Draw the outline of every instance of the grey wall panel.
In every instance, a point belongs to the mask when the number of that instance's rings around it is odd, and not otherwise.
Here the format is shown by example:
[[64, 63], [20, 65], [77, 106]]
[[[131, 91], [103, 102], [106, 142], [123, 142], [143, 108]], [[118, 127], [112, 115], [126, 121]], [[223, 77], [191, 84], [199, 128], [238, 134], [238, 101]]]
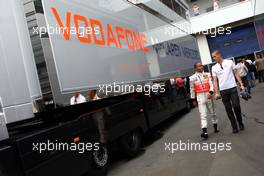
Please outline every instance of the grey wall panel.
[[68, 93], [62, 94], [60, 90], [59, 83], [58, 79], [55, 65], [51, 47], [49, 39], [41, 39], [41, 42], [43, 50], [49, 76], [51, 87], [53, 98], [54, 104], [67, 105], [69, 105], [70, 101], [70, 99], [73, 95], [72, 93]]
[[23, 9], [23, 5], [22, 1], [15, 1], [15, 3], [13, 3], [13, 10], [14, 16], [16, 20], [16, 29], [18, 34], [18, 38], [22, 55], [22, 57], [25, 69], [27, 80], [28, 86], [30, 93], [30, 95], [32, 99], [41, 97], [41, 91], [38, 79], [37, 70], [35, 62], [29, 35], [25, 14]]
[[[0, 95], [3, 100], [3, 105], [6, 112], [7, 122], [13, 122], [15, 121], [33, 117], [32, 107], [31, 102], [31, 97], [27, 74], [25, 64], [23, 59], [27, 56], [26, 52], [21, 45], [23, 44], [21, 36], [21, 31], [25, 26], [21, 28], [18, 27], [19, 24], [17, 15], [24, 16], [16, 10], [22, 7], [16, 0], [11, 0], [7, 1], [1, 0], [0, 3], [0, 15], [1, 19], [0, 38], [0, 60], [1, 70], [0, 83], [1, 81]], [[19, 109], [20, 113], [17, 113], [17, 109]]]
[[13, 106], [5, 107], [4, 109], [7, 119], [7, 123], [10, 123], [19, 121], [34, 117], [33, 116], [32, 103], [25, 103], [27, 104], [22, 104]]

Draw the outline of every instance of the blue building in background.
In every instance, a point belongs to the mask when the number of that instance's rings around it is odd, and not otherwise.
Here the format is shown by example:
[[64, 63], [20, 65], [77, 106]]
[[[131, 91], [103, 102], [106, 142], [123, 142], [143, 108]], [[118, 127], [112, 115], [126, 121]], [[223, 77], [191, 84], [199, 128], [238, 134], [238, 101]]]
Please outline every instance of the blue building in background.
[[[209, 48], [211, 52], [215, 50], [220, 50], [224, 58], [234, 57], [238, 57], [253, 54], [255, 52], [260, 50], [260, 47], [257, 34], [256, 29], [253, 23], [249, 23], [249, 24], [241, 26], [234, 28], [231, 29], [231, 34], [219, 35], [215, 37], [211, 37], [209, 36], [207, 37]], [[263, 47], [263, 42], [262, 45]]]

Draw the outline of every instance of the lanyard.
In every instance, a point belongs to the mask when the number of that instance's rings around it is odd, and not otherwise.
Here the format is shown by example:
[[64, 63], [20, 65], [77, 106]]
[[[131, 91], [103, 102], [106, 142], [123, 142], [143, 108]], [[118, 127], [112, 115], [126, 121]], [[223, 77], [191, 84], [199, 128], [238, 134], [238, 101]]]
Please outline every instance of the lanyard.
[[[201, 84], [203, 89], [205, 89], [204, 85], [201, 79], [199, 74], [197, 74], [199, 80]], [[203, 77], [203, 72], [202, 75]]]

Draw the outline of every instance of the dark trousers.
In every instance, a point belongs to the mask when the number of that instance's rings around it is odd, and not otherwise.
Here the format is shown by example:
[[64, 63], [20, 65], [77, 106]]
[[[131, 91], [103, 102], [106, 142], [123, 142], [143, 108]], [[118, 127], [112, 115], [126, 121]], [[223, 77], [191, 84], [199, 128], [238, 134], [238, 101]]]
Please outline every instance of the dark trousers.
[[[220, 92], [222, 99], [222, 101], [225, 107], [225, 109], [227, 113], [229, 119], [231, 123], [231, 125], [233, 129], [237, 129], [237, 121], [239, 125], [240, 124], [244, 124], [242, 122], [241, 109], [240, 104], [240, 100], [238, 95], [237, 88], [235, 87], [233, 88], [221, 91]], [[235, 111], [235, 116], [234, 114]], [[236, 119], [235, 117], [236, 114]], [[234, 109], [234, 113], [233, 111]]]
[[260, 70], [262, 71], [258, 71], [258, 73], [259, 83], [264, 82], [264, 70]]
[[249, 83], [249, 79], [248, 81], [247, 76], [243, 76], [245, 77], [241, 77], [241, 79], [244, 85], [244, 87], [246, 87], [249, 94], [251, 94], [251, 88]]

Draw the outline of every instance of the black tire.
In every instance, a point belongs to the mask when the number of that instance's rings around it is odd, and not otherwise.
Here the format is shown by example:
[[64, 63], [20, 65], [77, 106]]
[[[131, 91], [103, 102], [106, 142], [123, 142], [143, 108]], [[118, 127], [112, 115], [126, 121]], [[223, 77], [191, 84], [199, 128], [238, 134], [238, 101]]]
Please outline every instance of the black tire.
[[139, 129], [135, 129], [137, 130], [134, 130], [121, 137], [120, 142], [120, 147], [123, 153], [127, 156], [131, 157], [135, 157], [140, 152], [142, 139], [142, 134], [140, 130]]
[[187, 113], [191, 111], [192, 107], [191, 101], [187, 100], [189, 101], [186, 101], [185, 113], [186, 112]]
[[92, 154], [92, 168], [93, 168], [95, 172], [100, 172], [101, 174], [99, 175], [106, 175], [108, 167], [110, 161], [109, 156], [109, 152], [107, 146], [103, 144], [100, 144], [99, 146], [99, 150], [95, 151], [95, 149]]

